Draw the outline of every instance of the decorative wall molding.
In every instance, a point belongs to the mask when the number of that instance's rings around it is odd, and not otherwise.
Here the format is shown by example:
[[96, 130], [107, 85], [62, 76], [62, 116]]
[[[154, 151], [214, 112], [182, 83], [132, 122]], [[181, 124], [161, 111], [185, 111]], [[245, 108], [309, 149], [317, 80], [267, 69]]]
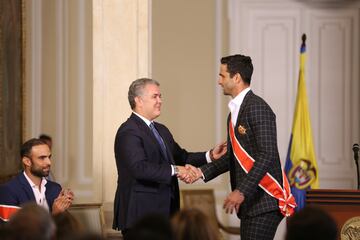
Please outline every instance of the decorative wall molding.
[[56, 52], [57, 63], [56, 70], [56, 93], [57, 91], [56, 100], [56, 135], [54, 140], [57, 145], [58, 151], [56, 151], [56, 157], [61, 160], [56, 162], [56, 169], [55, 175], [57, 179], [67, 183], [69, 177], [68, 170], [68, 158], [65, 156], [68, 156], [67, 138], [68, 114], [68, 93], [67, 89], [68, 73], [68, 65], [67, 67], [68, 59], [68, 15], [67, 10], [68, 6], [67, 1], [57, 0], [56, 3], [56, 35], [57, 33]]
[[281, 1], [277, 0], [257, 1], [235, 1], [229, 1], [230, 35], [230, 48], [232, 53], [242, 52], [253, 57], [254, 69], [252, 88], [269, 103], [277, 115], [278, 143], [281, 158], [284, 164], [291, 130], [297, 87], [299, 64], [299, 52], [302, 32], [307, 34], [307, 56], [308, 61], [305, 69], [307, 88], [315, 145], [320, 172], [320, 186], [329, 186], [342, 178], [342, 187], [353, 188], [355, 175], [352, 170], [354, 164], [351, 160], [351, 147], [353, 142], [359, 139], [359, 85], [359, 4], [342, 4], [340, 8], [334, 8], [333, 4], [323, 2], [319, 5], [305, 4], [298, 1]]
[[[299, 64], [299, 52], [302, 34], [307, 33], [307, 64], [305, 70], [305, 75], [315, 147], [319, 168], [320, 188], [335, 188], [356, 189], [356, 174], [351, 155], [351, 147], [354, 142], [359, 142], [360, 133], [359, 128], [359, 58], [359, 13], [360, 5], [359, 1], [304, 1], [282, 0], [230, 0], [228, 8], [230, 23], [230, 49], [231, 53], [241, 52], [252, 56], [254, 64], [254, 71], [252, 87], [256, 93], [265, 98], [277, 115], [278, 145], [281, 159], [284, 164], [289, 141], [296, 99]], [[279, 227], [275, 239], [283, 239], [286, 226], [283, 222]]]
[[[222, 22], [223, 18], [222, 11], [223, 9], [222, 4], [222, 0], [215, 0], [215, 56], [215, 66], [219, 65], [222, 56], [223, 42], [223, 36], [222, 31], [223, 33]], [[215, 144], [221, 142], [222, 138], [222, 134], [224, 126], [223, 127], [222, 102], [222, 93], [221, 89], [216, 87], [215, 90]], [[217, 67], [214, 73], [215, 85], [218, 86], [219, 70]]]
[[[137, 73], [138, 77], [150, 77], [151, 75], [151, 17], [151, 0], [146, 3], [141, 0], [137, 0], [136, 9], [136, 26], [138, 30], [136, 33], [137, 35]], [[147, 31], [142, 31], [145, 29], [150, 29]]]
[[107, 82], [103, 80], [106, 79], [105, 64], [105, 39], [104, 16], [103, 18], [104, 10], [103, 1], [99, 0], [93, 0], [92, 9], [93, 24], [92, 29], [93, 59], [92, 58], [93, 74], [93, 93], [92, 100], [93, 104], [92, 109], [92, 140], [91, 151], [93, 158], [92, 166], [93, 170], [93, 176], [98, 180], [93, 182], [94, 195], [96, 200], [101, 202], [104, 198], [104, 183], [103, 179], [104, 173], [104, 164], [105, 132], [105, 124], [104, 113], [106, 104], [105, 93], [106, 84]]
[[[310, 10], [306, 12], [307, 25], [309, 28], [309, 33], [314, 40], [309, 45], [309, 69], [308, 73], [309, 79], [313, 79], [308, 84], [312, 91], [310, 91], [310, 97], [313, 101], [312, 108], [313, 120], [314, 136], [317, 146], [317, 152], [318, 162], [322, 168], [321, 175], [325, 177], [329, 174], [334, 178], [344, 176], [351, 179], [355, 177], [352, 168], [355, 166], [352, 160], [351, 149], [353, 142], [359, 139], [359, 115], [358, 111], [359, 101], [359, 93], [353, 91], [359, 87], [358, 83], [359, 75], [358, 71], [359, 57], [359, 23], [358, 8], [352, 9], [342, 9], [326, 11], [322, 9]], [[355, 182], [349, 180], [348, 183]], [[357, 119], [354, 123], [353, 119]], [[348, 188], [352, 188], [351, 184]]]
[[42, 2], [34, 0], [30, 2], [31, 12], [31, 18], [30, 25], [31, 31], [30, 35], [31, 53], [31, 60], [30, 62], [31, 68], [29, 69], [31, 73], [30, 77], [31, 89], [29, 94], [31, 99], [31, 116], [31, 125], [30, 136], [37, 136], [41, 131], [41, 113], [42, 111], [41, 106], [42, 96], [41, 98], [42, 87], [41, 83], [42, 75], [42, 57], [41, 53], [42, 43]]
[[90, 129], [86, 129], [86, 122], [89, 121], [86, 117], [87, 115], [87, 100], [86, 93], [87, 85], [93, 85], [92, 81], [87, 81], [86, 76], [89, 71], [86, 64], [86, 57], [85, 52], [89, 49], [88, 46], [90, 42], [86, 37], [86, 31], [89, 31], [91, 29], [84, 27], [87, 25], [85, 15], [86, 13], [85, 0], [78, 0], [77, 3], [76, 36], [76, 45], [75, 49], [77, 50], [76, 68], [77, 77], [76, 81], [77, 85], [76, 101], [77, 107], [76, 120], [77, 132], [76, 137], [77, 135], [77, 149], [76, 153], [77, 165], [77, 172], [76, 176], [80, 184], [85, 184], [90, 186], [94, 179], [93, 174], [88, 172], [88, 168], [86, 166], [90, 164], [93, 160], [86, 157], [87, 146], [86, 141], [86, 132]]
[[[91, 13], [90, 2], [84, 0], [74, 1], [65, 0], [47, 1], [34, 1], [26, 3], [30, 10], [28, 16], [30, 20], [27, 29], [30, 37], [29, 62], [29, 68], [28, 81], [30, 86], [27, 90], [31, 100], [29, 104], [30, 127], [28, 137], [36, 137], [41, 133], [45, 132], [53, 137], [54, 141], [52, 170], [56, 181], [67, 187], [71, 188], [76, 192], [81, 192], [80, 196], [93, 194], [94, 190], [93, 182], [95, 178], [91, 166], [93, 162], [92, 153], [89, 146], [91, 141], [88, 136], [92, 134], [88, 127], [92, 119], [88, 117], [91, 102], [89, 92], [93, 84], [89, 70], [89, 60], [87, 55], [92, 47], [90, 38], [86, 36], [92, 30], [87, 18]], [[46, 33], [52, 33], [56, 36], [50, 36]], [[92, 196], [98, 199], [102, 196]]]

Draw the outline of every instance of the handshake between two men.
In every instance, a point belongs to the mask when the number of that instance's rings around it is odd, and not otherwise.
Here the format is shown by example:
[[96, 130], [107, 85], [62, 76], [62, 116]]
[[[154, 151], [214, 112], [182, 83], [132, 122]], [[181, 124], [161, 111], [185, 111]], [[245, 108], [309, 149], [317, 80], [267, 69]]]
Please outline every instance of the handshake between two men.
[[[177, 165], [178, 169], [177, 177], [184, 182], [188, 184], [191, 184], [195, 182], [199, 179], [204, 177], [202, 172], [200, 168], [195, 167], [189, 164], [184, 165], [186, 166], [178, 166]], [[222, 157], [227, 151], [227, 141], [226, 141], [219, 144], [212, 149], [209, 153], [209, 157], [211, 161], [215, 161]]]
[[[202, 172], [200, 168], [195, 167], [189, 164], [184, 165], [186, 166], [177, 166], [179, 171], [178, 172], [177, 177], [184, 182], [188, 184], [193, 183], [199, 179], [205, 177]], [[239, 212], [240, 206], [243, 202], [245, 198], [243, 194], [237, 188], [230, 193], [228, 195], [225, 199], [223, 205], [225, 212], [230, 214]], [[226, 141], [214, 147], [209, 153], [211, 161], [215, 161], [221, 158], [227, 151], [227, 143]]]

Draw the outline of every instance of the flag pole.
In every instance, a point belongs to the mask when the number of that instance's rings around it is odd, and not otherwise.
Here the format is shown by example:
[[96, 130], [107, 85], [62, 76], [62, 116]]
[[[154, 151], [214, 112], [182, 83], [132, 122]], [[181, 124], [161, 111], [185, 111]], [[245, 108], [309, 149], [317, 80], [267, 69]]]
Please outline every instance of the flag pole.
[[302, 37], [302, 48], [305, 44], [306, 38], [306, 34], [303, 34]]

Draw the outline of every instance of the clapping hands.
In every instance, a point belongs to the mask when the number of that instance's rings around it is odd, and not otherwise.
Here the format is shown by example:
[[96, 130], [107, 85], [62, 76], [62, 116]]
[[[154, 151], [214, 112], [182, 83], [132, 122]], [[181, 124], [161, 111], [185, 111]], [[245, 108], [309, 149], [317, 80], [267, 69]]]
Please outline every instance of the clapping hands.
[[52, 208], [52, 214], [55, 215], [59, 213], [63, 212], [68, 209], [71, 205], [74, 199], [74, 193], [69, 189], [62, 189], [58, 196], [54, 201]]

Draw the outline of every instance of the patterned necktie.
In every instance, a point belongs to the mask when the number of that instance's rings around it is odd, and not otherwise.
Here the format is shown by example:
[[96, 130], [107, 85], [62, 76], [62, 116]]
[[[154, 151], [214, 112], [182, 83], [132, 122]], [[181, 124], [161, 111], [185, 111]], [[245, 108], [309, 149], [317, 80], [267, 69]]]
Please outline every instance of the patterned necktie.
[[156, 129], [153, 122], [150, 124], [150, 128], [155, 137], [161, 148], [163, 154], [166, 160], [168, 160], [167, 154], [166, 147], [162, 138], [159, 133]]

